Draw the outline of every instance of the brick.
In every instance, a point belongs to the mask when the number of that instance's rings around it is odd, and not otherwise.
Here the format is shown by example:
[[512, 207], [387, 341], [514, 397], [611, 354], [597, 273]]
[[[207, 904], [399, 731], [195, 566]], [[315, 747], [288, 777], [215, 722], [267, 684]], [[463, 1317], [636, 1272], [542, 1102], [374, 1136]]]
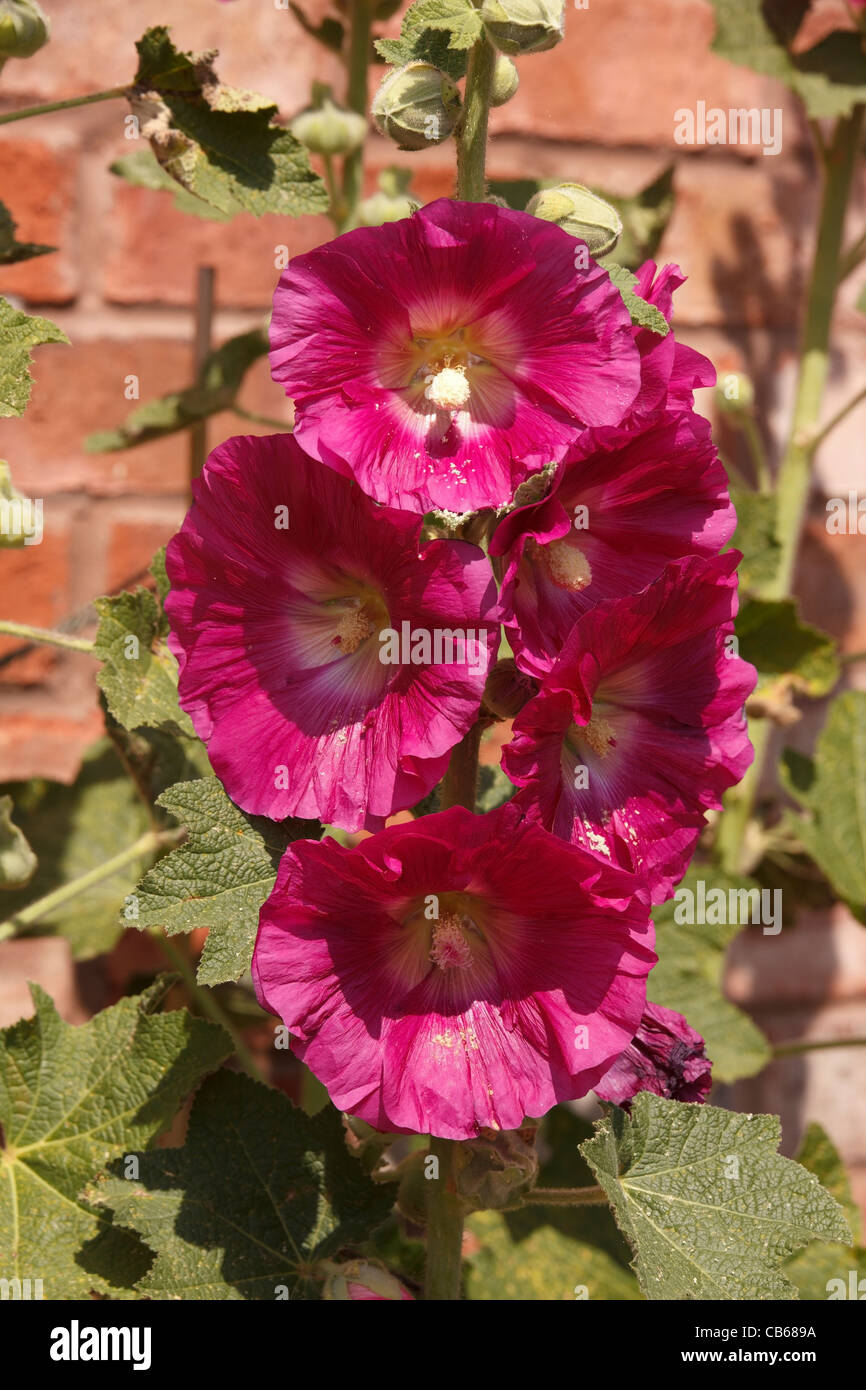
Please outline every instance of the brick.
[[78, 1024], [86, 1022], [87, 1014], [80, 998], [69, 944], [61, 936], [11, 940], [0, 943], [0, 1027], [6, 1027], [35, 1013], [27, 981], [38, 984], [51, 996], [60, 1015], [67, 1023]]
[[76, 718], [65, 717], [56, 712], [64, 708], [62, 693], [58, 693], [54, 701], [54, 714], [44, 710], [38, 714], [9, 714], [0, 691], [0, 782], [29, 780], [34, 777], [43, 777], [69, 784], [75, 780], [85, 750], [103, 734], [104, 722], [97, 704], [94, 685], [88, 712]]
[[4, 134], [0, 144], [0, 187], [3, 199], [17, 225], [17, 240], [56, 246], [56, 252], [0, 269], [0, 294], [17, 296], [31, 304], [66, 304], [74, 298], [77, 290], [77, 276], [74, 261], [74, 209], [78, 155], [68, 138], [56, 149], [40, 140], [26, 139]]
[[[49, 628], [65, 615], [65, 601], [69, 584], [69, 527], [67, 518], [60, 509], [51, 507], [50, 502], [43, 509], [43, 538], [41, 544], [0, 550], [0, 579], [3, 595], [3, 618]], [[58, 658], [54, 650], [42, 647], [34, 649], [0, 666], [0, 684], [27, 685], [40, 682]], [[2, 636], [0, 640], [0, 658], [21, 649], [22, 639]]]
[[735, 939], [729, 951], [726, 990], [731, 1000], [754, 1009], [763, 1004], [777, 1008], [808, 1001], [851, 1000], [866, 997], [866, 933], [842, 904], [837, 904], [829, 912], [799, 911], [795, 926], [785, 926], [777, 936], [766, 936], [757, 928], [748, 929]]
[[178, 528], [184, 514], [184, 505], [181, 500], [167, 504], [157, 510], [150, 504], [137, 501], [109, 504], [111, 511], [106, 519], [109, 528], [105, 578], [105, 588], [109, 592], [128, 586], [146, 569], [157, 550], [166, 543]]

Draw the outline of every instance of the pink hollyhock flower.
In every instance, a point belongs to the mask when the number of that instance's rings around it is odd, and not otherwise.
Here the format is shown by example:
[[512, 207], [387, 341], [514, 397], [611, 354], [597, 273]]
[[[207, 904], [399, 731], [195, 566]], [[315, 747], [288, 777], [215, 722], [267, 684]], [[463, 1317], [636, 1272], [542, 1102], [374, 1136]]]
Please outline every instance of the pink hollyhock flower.
[[317, 818], [347, 829], [378, 828], [392, 811], [413, 805], [433, 788], [444, 773], [450, 750], [473, 723], [498, 642], [498, 626], [489, 620], [497, 596], [488, 563], [479, 548], [464, 542], [434, 540], [418, 552], [416, 517], [376, 507], [353, 484], [307, 457], [289, 435], [233, 438], [215, 450], [194, 490], [195, 502], [168, 549], [170, 644], [180, 663], [180, 697], [228, 793], [244, 810], [279, 820], [289, 816]]
[[490, 545], [491, 554], [505, 556], [501, 602], [510, 644], [522, 669], [536, 677], [550, 670], [576, 619], [599, 603], [635, 593], [657, 578], [668, 561], [692, 553], [716, 555], [732, 536], [737, 520], [728, 495], [726, 474], [716, 455], [708, 423], [696, 414], [665, 415], [639, 433], [611, 432], [615, 438], [586, 457], [579, 449], [572, 450], [559, 470], [549, 494], [543, 500], [510, 513], [499, 526]]
[[284, 855], [273, 892], [262, 909], [251, 971], [261, 1006], [282, 1018], [294, 1037], [292, 1047], [326, 1086], [335, 1105], [383, 1131], [428, 1133], [455, 1139], [475, 1138], [484, 1129], [517, 1129], [527, 1115], [540, 1116], [559, 1101], [581, 1096], [599, 1081], [634, 1036], [644, 1009], [646, 974], [655, 960], [645, 892], [633, 876], [557, 839], [506, 806], [480, 817], [459, 807], [391, 827], [349, 850], [330, 839], [295, 842]]
[[270, 332], [272, 373], [296, 402], [295, 436], [306, 450], [341, 473], [355, 477], [366, 492], [380, 502], [422, 512], [436, 507], [461, 512], [506, 503], [527, 476], [560, 457], [585, 428], [619, 424], [634, 401], [640, 382], [640, 362], [628, 314], [607, 273], [591, 260], [585, 270], [576, 258], [577, 242], [559, 227], [529, 215], [491, 205], [439, 199], [407, 219], [377, 227], [356, 229], [292, 261], [277, 286]]
[[[691, 409], [694, 389], [713, 386], [716, 380], [715, 368], [704, 355], [677, 341], [673, 332], [661, 336], [648, 329], [635, 326], [632, 331], [641, 359], [641, 386], [630, 413], [620, 428], [634, 429], [643, 426], [660, 410]], [[636, 293], [659, 310], [670, 325], [673, 315], [673, 294], [687, 279], [676, 264], [668, 264], [659, 271], [655, 262], [647, 260], [637, 272]]]
[[755, 669], [735, 655], [731, 640], [736, 603], [736, 565], [742, 556], [731, 550], [717, 558], [690, 557], [670, 563], [655, 582], [636, 595], [600, 605], [576, 621], [556, 664], [515, 720], [513, 741], [503, 749], [502, 768], [520, 789], [513, 802], [550, 830], [642, 875], [655, 902], [665, 901], [685, 870], [704, 822], [705, 809], [719, 807], [722, 792], [740, 779], [753, 758], [742, 707], [756, 680]]
[[648, 1091], [660, 1096], [686, 1102], [703, 1102], [712, 1084], [712, 1064], [706, 1056], [704, 1040], [678, 1012], [648, 1002], [641, 1023], [633, 1040], [594, 1089], [600, 1099], [628, 1109], [630, 1102], [639, 1091]]
[[323, 1299], [338, 1301], [414, 1301], [413, 1295], [395, 1276], [382, 1266], [365, 1260], [353, 1260], [347, 1263], [324, 1262], [326, 1277], [323, 1289]]

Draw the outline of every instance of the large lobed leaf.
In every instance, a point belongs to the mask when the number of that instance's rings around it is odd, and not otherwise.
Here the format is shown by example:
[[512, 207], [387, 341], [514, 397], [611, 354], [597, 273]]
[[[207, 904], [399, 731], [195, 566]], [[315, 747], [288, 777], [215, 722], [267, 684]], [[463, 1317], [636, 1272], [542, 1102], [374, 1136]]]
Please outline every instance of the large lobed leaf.
[[34, 347], [48, 343], [68, 343], [69, 339], [56, 325], [41, 317], [28, 315], [15, 309], [6, 299], [0, 297], [0, 417], [22, 416], [28, 402], [33, 384], [30, 368], [30, 353]]
[[0, 1278], [42, 1279], [46, 1299], [85, 1299], [93, 1291], [120, 1298], [147, 1265], [147, 1254], [130, 1233], [117, 1230], [106, 1216], [81, 1202], [82, 1191], [110, 1161], [150, 1144], [171, 1121], [181, 1100], [231, 1052], [230, 1039], [222, 1029], [182, 1011], [155, 1015], [166, 986], [159, 981], [142, 995], [124, 999], [80, 1027], [70, 1027], [60, 1018], [48, 996], [37, 986], [31, 986], [36, 1015], [0, 1032]]
[[685, 1104], [642, 1092], [635, 1097], [630, 1116], [615, 1107], [596, 1127], [596, 1135], [580, 1148], [610, 1200], [618, 1223], [635, 1252], [634, 1267], [645, 1295], [651, 1299], [702, 1300], [795, 1299], [798, 1293], [781, 1268], [789, 1255], [813, 1239], [848, 1242], [849, 1234], [843, 1211], [812, 1173], [776, 1152], [782, 1131], [777, 1117], [736, 1114], [710, 1106]]

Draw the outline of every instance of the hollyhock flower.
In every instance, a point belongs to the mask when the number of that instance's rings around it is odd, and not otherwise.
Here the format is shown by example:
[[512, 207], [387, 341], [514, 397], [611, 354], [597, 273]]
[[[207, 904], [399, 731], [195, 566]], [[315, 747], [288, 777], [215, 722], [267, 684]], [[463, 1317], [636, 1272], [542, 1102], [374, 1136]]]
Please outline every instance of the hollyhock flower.
[[[704, 355], [678, 341], [672, 331], [663, 336], [635, 325], [633, 332], [641, 361], [641, 387], [628, 416], [620, 427], [629, 430], [644, 426], [660, 410], [691, 409], [694, 389], [714, 386], [716, 379], [715, 367]], [[655, 262], [647, 260], [636, 273], [635, 293], [659, 310], [670, 325], [673, 315], [673, 294], [687, 279], [677, 264], [668, 264], [659, 271]]]
[[644, 876], [655, 902], [665, 901], [686, 869], [709, 807], [718, 809], [722, 792], [741, 778], [753, 756], [742, 707], [756, 680], [755, 669], [735, 655], [731, 637], [736, 606], [736, 565], [742, 556], [733, 550], [714, 558], [689, 557], [670, 563], [659, 578], [639, 594], [595, 607], [576, 622], [555, 665], [515, 721], [513, 741], [503, 749], [502, 767], [519, 789], [513, 802], [550, 830]]
[[735, 530], [736, 516], [728, 495], [726, 475], [713, 446], [709, 424], [702, 417], [692, 414], [666, 415], [639, 434], [616, 433], [617, 440], [585, 457], [573, 449], [560, 469], [546, 498], [507, 515], [491, 541], [491, 554], [505, 556], [501, 601], [509, 641], [522, 669], [536, 677], [550, 670], [576, 619], [596, 605], [638, 591], [657, 578], [668, 561], [692, 553], [716, 555]]
[[488, 564], [479, 548], [464, 542], [432, 540], [418, 553], [416, 518], [373, 505], [352, 483], [306, 457], [290, 435], [233, 438], [215, 450], [194, 490], [194, 504], [168, 549], [170, 644], [180, 663], [179, 695], [228, 793], [244, 810], [280, 820], [288, 816], [319, 818], [347, 829], [378, 828], [392, 811], [413, 805], [433, 788], [444, 773], [450, 750], [473, 723], [498, 641], [498, 626], [489, 621], [496, 595]]
[[436, 507], [461, 512], [506, 503], [526, 477], [561, 456], [586, 427], [616, 426], [630, 408], [640, 384], [640, 360], [622, 298], [602, 268], [577, 256], [578, 243], [560, 228], [519, 211], [441, 198], [407, 219], [374, 228], [360, 228], [291, 261], [276, 289], [270, 334], [272, 373], [296, 403], [295, 437], [307, 451], [340, 472], [355, 477], [366, 492], [380, 502], [422, 512]]
[[594, 1089], [599, 1098], [628, 1109], [630, 1102], [639, 1091], [649, 1091], [659, 1096], [686, 1102], [703, 1102], [712, 1084], [711, 1070], [712, 1064], [706, 1056], [704, 1040], [678, 1012], [648, 1002], [641, 1023], [633, 1040]]
[[553, 837], [506, 805], [481, 817], [458, 807], [389, 828], [348, 850], [332, 840], [295, 842], [284, 855], [273, 892], [261, 909], [252, 973], [259, 1002], [288, 1025], [295, 1050], [327, 1088], [335, 1105], [383, 1131], [428, 1133], [454, 1139], [475, 1138], [482, 1130], [517, 1129], [526, 1115], [540, 1116], [558, 1102], [583, 1095], [600, 1080], [633, 1037], [644, 1011], [646, 974], [655, 960], [646, 896], [635, 877]]
[[344, 1263], [325, 1261], [321, 1267], [327, 1272], [322, 1295], [324, 1300], [349, 1301], [414, 1301], [413, 1296], [399, 1280], [384, 1267], [366, 1260], [354, 1260]]

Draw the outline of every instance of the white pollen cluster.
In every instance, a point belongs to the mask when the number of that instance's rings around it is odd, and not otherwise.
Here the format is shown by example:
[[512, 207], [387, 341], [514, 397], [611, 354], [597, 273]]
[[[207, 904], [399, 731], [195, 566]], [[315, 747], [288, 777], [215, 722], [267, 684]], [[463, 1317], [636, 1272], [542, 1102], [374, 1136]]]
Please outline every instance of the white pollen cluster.
[[463, 370], [445, 366], [435, 374], [428, 377], [424, 393], [426, 398], [438, 408], [450, 411], [458, 410], [464, 407], [468, 401], [471, 393], [470, 385]]

